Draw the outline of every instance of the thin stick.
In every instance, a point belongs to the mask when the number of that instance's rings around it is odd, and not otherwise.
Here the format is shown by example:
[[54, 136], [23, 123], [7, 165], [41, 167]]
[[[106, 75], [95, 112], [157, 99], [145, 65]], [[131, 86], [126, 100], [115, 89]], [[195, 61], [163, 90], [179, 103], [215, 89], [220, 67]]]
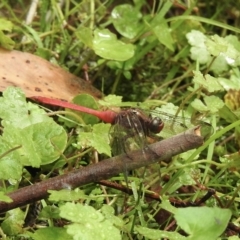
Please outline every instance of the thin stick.
[[203, 139], [199, 134], [199, 127], [192, 129], [168, 139], [152, 144], [145, 148], [144, 153], [140, 150], [133, 151], [127, 154], [123, 154], [112, 158], [107, 159], [95, 164], [76, 170], [70, 172], [23, 188], [17, 190], [7, 195], [14, 201], [10, 203], [0, 202], [0, 213], [40, 200], [44, 198], [48, 197], [48, 190], [58, 190], [66, 188], [74, 188], [93, 182], [98, 182], [104, 179], [107, 179], [117, 175], [123, 171], [125, 165], [127, 164], [129, 171], [135, 169], [149, 165], [163, 160], [169, 162], [173, 156], [198, 147], [203, 144]]

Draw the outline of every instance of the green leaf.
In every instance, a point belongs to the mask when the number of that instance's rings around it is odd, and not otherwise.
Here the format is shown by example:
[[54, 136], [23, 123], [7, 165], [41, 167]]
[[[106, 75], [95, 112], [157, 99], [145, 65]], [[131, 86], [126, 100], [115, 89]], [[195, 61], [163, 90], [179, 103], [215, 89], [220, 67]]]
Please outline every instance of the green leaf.
[[99, 153], [103, 153], [107, 155], [107, 156], [111, 156], [111, 152], [109, 136], [109, 130], [111, 125], [110, 124], [98, 123], [100, 124], [95, 124], [92, 129], [92, 132], [80, 132], [78, 138], [78, 142], [77, 144], [79, 148], [85, 148], [92, 147], [96, 149]]
[[217, 35], [215, 35], [210, 38], [211, 39], [207, 39], [206, 44], [211, 55], [216, 56], [222, 55], [225, 59], [228, 64], [231, 65], [235, 66], [239, 65], [240, 61], [240, 52], [229, 42], [225, 39]]
[[168, 103], [164, 105], [163, 105], [160, 107], [156, 107], [154, 110], [162, 112], [166, 112], [166, 113], [171, 115], [175, 115], [175, 114], [178, 109], [179, 108], [172, 103]]
[[174, 51], [174, 45], [173, 47], [174, 42], [171, 35], [169, 26], [168, 25], [167, 23], [163, 18], [162, 21], [156, 26], [152, 29], [154, 33], [157, 37], [160, 42], [165, 46], [172, 51]]
[[204, 101], [208, 107], [208, 111], [209, 109], [211, 113], [214, 113], [218, 111], [225, 105], [224, 103], [219, 97], [215, 96], [211, 95], [213, 96], [207, 96], [203, 98]]
[[5, 194], [4, 192], [0, 191], [0, 201], [7, 202], [5, 203], [9, 203], [13, 201], [11, 198], [6, 195]]
[[229, 69], [229, 67], [225, 58], [223, 55], [219, 55], [213, 62], [210, 68], [210, 70], [215, 71], [213, 72], [219, 75], [223, 72], [228, 71]]
[[1, 46], [6, 49], [11, 50], [12, 50], [15, 44], [15, 42], [9, 37], [5, 35], [3, 31], [6, 31], [11, 32], [13, 27], [13, 24], [9, 21], [5, 19], [1, 18], [0, 19], [0, 46]]
[[214, 56], [216, 56], [216, 58], [211, 67], [211, 71], [212, 70], [217, 73], [220, 73], [224, 71], [227, 71], [229, 67], [227, 66], [239, 66], [240, 64], [240, 51], [237, 50], [231, 43], [231, 41], [228, 41], [228, 38], [223, 38], [217, 35], [215, 35], [210, 38], [206, 40], [206, 45], [210, 54]]
[[175, 215], [175, 220], [176, 218], [177, 224], [187, 233], [191, 235], [187, 238], [190, 240], [215, 239], [221, 235], [226, 228], [231, 216], [231, 212], [229, 209], [225, 209], [204, 207], [189, 207], [185, 208], [180, 208]]
[[[80, 94], [73, 98], [72, 102], [81, 106], [87, 107], [92, 109], [99, 110], [98, 105], [94, 97], [88, 94]], [[76, 113], [81, 116], [81, 117], [86, 124], [95, 124], [99, 122], [99, 119], [96, 117], [90, 114], [82, 113], [78, 111], [75, 111], [75, 113]]]
[[0, 98], [0, 113], [1, 119], [3, 119], [2, 123], [4, 127], [8, 126], [9, 125], [22, 129], [35, 123], [41, 123], [39, 122], [49, 121], [50, 119], [46, 114], [44, 110], [41, 109], [36, 105], [29, 102], [27, 104], [26, 99], [26, 98], [22, 90], [18, 88], [10, 87], [8, 87], [3, 93], [3, 97]]
[[114, 210], [113, 207], [112, 207], [108, 205], [104, 205], [101, 209], [102, 214], [104, 215], [106, 219], [107, 219], [116, 226], [121, 227], [123, 227], [124, 223], [124, 221], [118, 217], [117, 218], [114, 214]]
[[30, 234], [31, 237], [35, 240], [57, 240], [70, 240], [74, 239], [68, 234], [67, 235], [67, 230], [63, 228], [53, 227], [48, 227], [46, 228], [38, 229], [33, 233]]
[[237, 236], [232, 236], [228, 237], [228, 240], [239, 240], [240, 238]]
[[216, 56], [216, 57], [220, 55], [220, 53], [222, 53], [226, 52], [228, 47], [227, 48], [226, 42], [223, 40], [224, 39], [216, 35], [212, 36], [210, 37], [212, 38], [206, 39], [206, 45], [211, 55]]
[[231, 89], [239, 90], [240, 88], [239, 81], [239, 77], [235, 75], [231, 75], [229, 80], [229, 78], [221, 78], [223, 77], [218, 78], [219, 83], [221, 84], [226, 91], [229, 91]]
[[46, 59], [47, 60], [51, 58], [52, 57], [52, 53], [49, 49], [42, 47], [38, 47], [35, 52], [34, 54], [41, 57], [42, 58]]
[[[53, 162], [61, 155], [65, 148], [67, 143], [67, 135], [64, 129], [47, 116], [45, 112], [37, 106], [31, 103], [27, 103], [23, 92], [19, 88], [8, 87], [3, 93], [3, 97], [0, 98], [0, 115], [2, 119], [3, 133], [0, 139], [0, 144], [1, 148], [0, 153], [2, 156], [0, 163], [0, 179], [8, 179], [13, 178], [17, 180], [21, 177], [22, 166], [31, 166], [36, 167]], [[10, 151], [17, 147], [14, 151]]]
[[125, 61], [131, 58], [134, 54], [134, 45], [130, 44], [127, 44], [121, 41], [117, 40], [116, 35], [112, 33], [107, 29], [102, 29], [104, 30], [96, 29], [92, 34], [92, 32], [89, 28], [81, 27], [77, 30], [76, 34], [77, 38], [90, 48], [94, 50], [96, 54], [105, 59], [120, 61]]
[[11, 32], [13, 27], [13, 26], [12, 22], [3, 18], [0, 18], [0, 31], [4, 31], [2, 30], [6, 31]]
[[[219, 110], [219, 115], [220, 117], [225, 119], [227, 122], [232, 123], [239, 120], [238, 114], [237, 116], [235, 111], [234, 113], [228, 106], [224, 105], [224, 107], [223, 108]], [[238, 126], [237, 128], [239, 128]]]
[[39, 218], [50, 219], [48, 218], [55, 219], [60, 219], [59, 212], [60, 214], [60, 212], [59, 208], [53, 205], [48, 205], [42, 209], [39, 215]]
[[141, 12], [136, 8], [129, 4], [123, 4], [116, 6], [113, 10], [111, 14], [113, 23], [114, 26], [119, 33], [125, 37], [131, 39], [135, 37], [140, 33], [143, 28], [143, 24], [140, 23], [142, 16]]
[[74, 222], [67, 226], [67, 233], [73, 236], [77, 240], [87, 239], [92, 240], [96, 239], [103, 240], [121, 239], [120, 232], [117, 228], [113, 226], [112, 222], [105, 218], [102, 213], [96, 210], [90, 206], [85, 206], [78, 204], [71, 203], [67, 203], [60, 207], [60, 216], [68, 220]]
[[0, 155], [2, 156], [0, 159], [0, 179], [5, 180], [13, 179], [18, 180], [21, 178], [22, 172], [22, 165], [19, 160], [19, 154], [16, 150], [12, 151], [8, 151], [12, 149], [11, 148], [7, 142], [0, 135]]
[[238, 37], [230, 34], [231, 35], [227, 35], [224, 39], [229, 43], [239, 52], [240, 52], [240, 43]]
[[194, 184], [196, 182], [194, 178], [193, 180], [193, 175], [196, 179], [198, 175], [199, 177], [199, 173], [196, 169], [195, 171], [191, 168], [186, 168], [184, 169], [183, 170], [183, 174], [179, 176], [179, 182], [183, 183], [181, 184], [185, 186], [190, 186]]
[[67, 189], [63, 189], [58, 191], [51, 190], [47, 191], [50, 193], [49, 200], [52, 201], [75, 201], [81, 199], [85, 199], [90, 198], [84, 194], [84, 192], [78, 189], [72, 190]]
[[4, 233], [11, 236], [11, 235], [15, 235], [19, 233], [21, 233], [23, 232], [24, 216], [25, 218], [23, 211], [18, 208], [17, 209], [11, 210], [7, 212], [7, 218], [1, 223], [1, 227]]
[[90, 48], [93, 48], [93, 35], [91, 29], [83, 26], [79, 26], [76, 32], [75, 33], [78, 39], [84, 43], [84, 44]]
[[137, 226], [133, 229], [136, 231], [141, 235], [147, 238], [148, 239], [155, 240], [162, 239], [179, 240], [185, 240], [189, 239], [185, 237], [176, 232], [164, 231], [153, 229], [148, 228], [140, 226]]
[[223, 90], [223, 88], [219, 82], [218, 79], [213, 77], [208, 74], [204, 76], [203, 75], [201, 72], [197, 71], [192, 71], [194, 72], [194, 76], [193, 81], [194, 83], [199, 85], [203, 87], [210, 92], [213, 92]]
[[31, 125], [23, 129], [21, 129], [12, 126], [8, 126], [4, 128], [3, 136], [4, 140], [8, 142], [12, 147], [19, 146], [23, 146], [15, 151], [19, 153], [19, 160], [23, 166], [29, 166], [38, 167], [41, 165], [48, 164], [54, 161], [59, 157], [66, 146], [67, 141], [67, 137], [66, 133], [63, 128], [55, 123], [50, 119], [48, 121]]
[[116, 36], [107, 29], [101, 30], [97, 29], [94, 31], [93, 48], [93, 49], [97, 55], [101, 56], [102, 58], [119, 61], [125, 61], [131, 58], [134, 54], [134, 46], [131, 44], [125, 44], [125, 43], [118, 40], [117, 40]]
[[160, 203], [161, 208], [165, 209], [166, 210], [171, 213], [175, 214], [177, 210], [177, 208], [172, 205], [169, 201], [168, 199], [164, 199], [164, 196], [162, 199], [161, 205]]
[[223, 38], [216, 35], [209, 37], [207, 37], [199, 31], [193, 30], [189, 33], [185, 35], [192, 46], [190, 52], [191, 50], [191, 58], [197, 61], [201, 64], [206, 64], [210, 62], [212, 58], [211, 55], [216, 57], [211, 65], [210, 69], [216, 73], [220, 74], [220, 73], [228, 70], [229, 66], [240, 66], [240, 52], [238, 48], [240, 49], [239, 44], [236, 44], [236, 39], [229, 37]]
[[225, 105], [223, 101], [219, 98], [215, 96], [207, 96], [203, 98], [204, 102], [204, 103], [200, 100], [199, 99], [195, 99], [191, 104], [191, 106], [200, 112], [208, 112], [215, 113], [217, 112]]
[[99, 104], [101, 104], [103, 106], [117, 106], [122, 103], [122, 97], [120, 96], [113, 95], [109, 95], [105, 97], [104, 96], [103, 100], [99, 100]]
[[204, 104], [204, 102], [199, 99], [194, 99], [191, 103], [191, 105], [192, 107], [200, 112], [206, 112], [208, 111], [208, 107]]
[[0, 32], [0, 46], [8, 50], [12, 50], [15, 44], [15, 43], [11, 38], [7, 36], [1, 31]]
[[190, 45], [192, 46], [190, 50], [191, 54], [191, 58], [196, 61], [197, 61], [201, 64], [207, 64], [211, 59], [212, 58], [205, 44], [205, 42], [207, 38], [202, 32], [196, 30], [192, 30], [192, 31], [186, 34], [186, 38], [187, 38]]
[[131, 80], [132, 78], [132, 76], [131, 71], [129, 71], [125, 70], [124, 72], [123, 70], [123, 74], [126, 79]]

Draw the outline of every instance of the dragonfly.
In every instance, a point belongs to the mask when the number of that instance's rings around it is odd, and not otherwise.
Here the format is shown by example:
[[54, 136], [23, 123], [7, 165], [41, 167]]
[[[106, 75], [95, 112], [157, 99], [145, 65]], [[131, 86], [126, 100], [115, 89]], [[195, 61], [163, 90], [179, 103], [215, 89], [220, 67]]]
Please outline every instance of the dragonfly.
[[[111, 110], [107, 110], [101, 111], [92, 109], [82, 106], [60, 100], [40, 96], [36, 96], [31, 98], [34, 100], [46, 104], [70, 109], [93, 115], [97, 117], [101, 120], [112, 125], [110, 130], [111, 142], [111, 147], [113, 155], [116, 156], [125, 153], [127, 154], [133, 150], [141, 149], [144, 155], [144, 150], [148, 145], [149, 140], [155, 141], [161, 139], [159, 135], [164, 128], [164, 133], [169, 137], [185, 131], [192, 125], [192, 119], [180, 117], [168, 114], [164, 112], [151, 110], [148, 112], [139, 108], [123, 108], [118, 112]], [[200, 125], [201, 134], [203, 138], [207, 138], [212, 132], [212, 126], [205, 122], [199, 120], [194, 122], [194, 125]], [[191, 141], [191, 138], [186, 140]]]
[[101, 111], [82, 106], [56, 99], [45, 97], [39, 96], [35, 96], [30, 99], [46, 104], [70, 109], [89, 114], [95, 116], [104, 122], [109, 123], [114, 126], [111, 131], [115, 135], [121, 135], [120, 132], [128, 132], [128, 137], [138, 136], [143, 143], [147, 137], [152, 137], [160, 133], [164, 128], [166, 135], [171, 136], [185, 131], [192, 126], [201, 125], [201, 136], [205, 139], [209, 137], [212, 133], [212, 127], [209, 123], [199, 120], [192, 121], [192, 119], [188, 118], [181, 117], [173, 115], [157, 110], [152, 110], [148, 111], [137, 108], [123, 108], [118, 112], [111, 110], [105, 110]]
[[[98, 111], [93, 109], [67, 102], [58, 99], [54, 99], [40, 96], [32, 97], [33, 100], [46, 104], [70, 109], [93, 115], [106, 123], [109, 123], [113, 126], [110, 128], [111, 146], [113, 157], [123, 153], [127, 154], [133, 150], [141, 149], [144, 157], [144, 149], [146, 149], [150, 140], [156, 141], [160, 139], [159, 135], [164, 128], [165, 135], [172, 136], [185, 131], [192, 125], [192, 120], [188, 118], [185, 118], [172, 115], [156, 110], [145, 111], [140, 108], [123, 108], [118, 112], [111, 110]], [[201, 136], [205, 139], [212, 134], [212, 126], [209, 124], [200, 120], [196, 120], [193, 125], [200, 125]], [[126, 183], [128, 187], [128, 173], [127, 166], [124, 166], [123, 172]], [[186, 140], [191, 141], [191, 138]], [[187, 139], [188, 135], [186, 135]]]

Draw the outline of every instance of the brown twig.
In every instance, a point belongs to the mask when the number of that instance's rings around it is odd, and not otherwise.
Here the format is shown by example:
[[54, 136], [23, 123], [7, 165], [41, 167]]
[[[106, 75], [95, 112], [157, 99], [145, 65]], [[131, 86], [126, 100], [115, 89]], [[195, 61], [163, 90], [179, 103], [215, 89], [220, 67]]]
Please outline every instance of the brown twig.
[[128, 154], [124, 154], [104, 160], [98, 163], [76, 170], [70, 172], [26, 187], [21, 188], [7, 195], [14, 201], [10, 203], [0, 202], [0, 214], [8, 210], [34, 202], [47, 197], [48, 195], [48, 190], [58, 190], [66, 188], [74, 188], [93, 182], [97, 182], [115, 176], [123, 171], [124, 167], [127, 165], [129, 171], [135, 169], [160, 161], [170, 161], [171, 157], [181, 153], [198, 147], [202, 145], [203, 139], [200, 135], [199, 127], [195, 127], [195, 128], [165, 140], [149, 145], [144, 151], [140, 150], [133, 151]]

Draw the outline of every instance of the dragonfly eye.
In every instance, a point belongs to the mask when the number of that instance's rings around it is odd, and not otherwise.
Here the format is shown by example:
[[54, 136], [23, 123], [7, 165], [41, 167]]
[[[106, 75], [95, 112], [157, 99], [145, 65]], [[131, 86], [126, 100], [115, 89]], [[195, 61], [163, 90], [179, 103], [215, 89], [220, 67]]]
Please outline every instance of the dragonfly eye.
[[161, 133], [159, 132], [163, 129], [164, 125], [163, 121], [158, 117], [154, 117], [149, 124], [149, 128], [152, 133]]

